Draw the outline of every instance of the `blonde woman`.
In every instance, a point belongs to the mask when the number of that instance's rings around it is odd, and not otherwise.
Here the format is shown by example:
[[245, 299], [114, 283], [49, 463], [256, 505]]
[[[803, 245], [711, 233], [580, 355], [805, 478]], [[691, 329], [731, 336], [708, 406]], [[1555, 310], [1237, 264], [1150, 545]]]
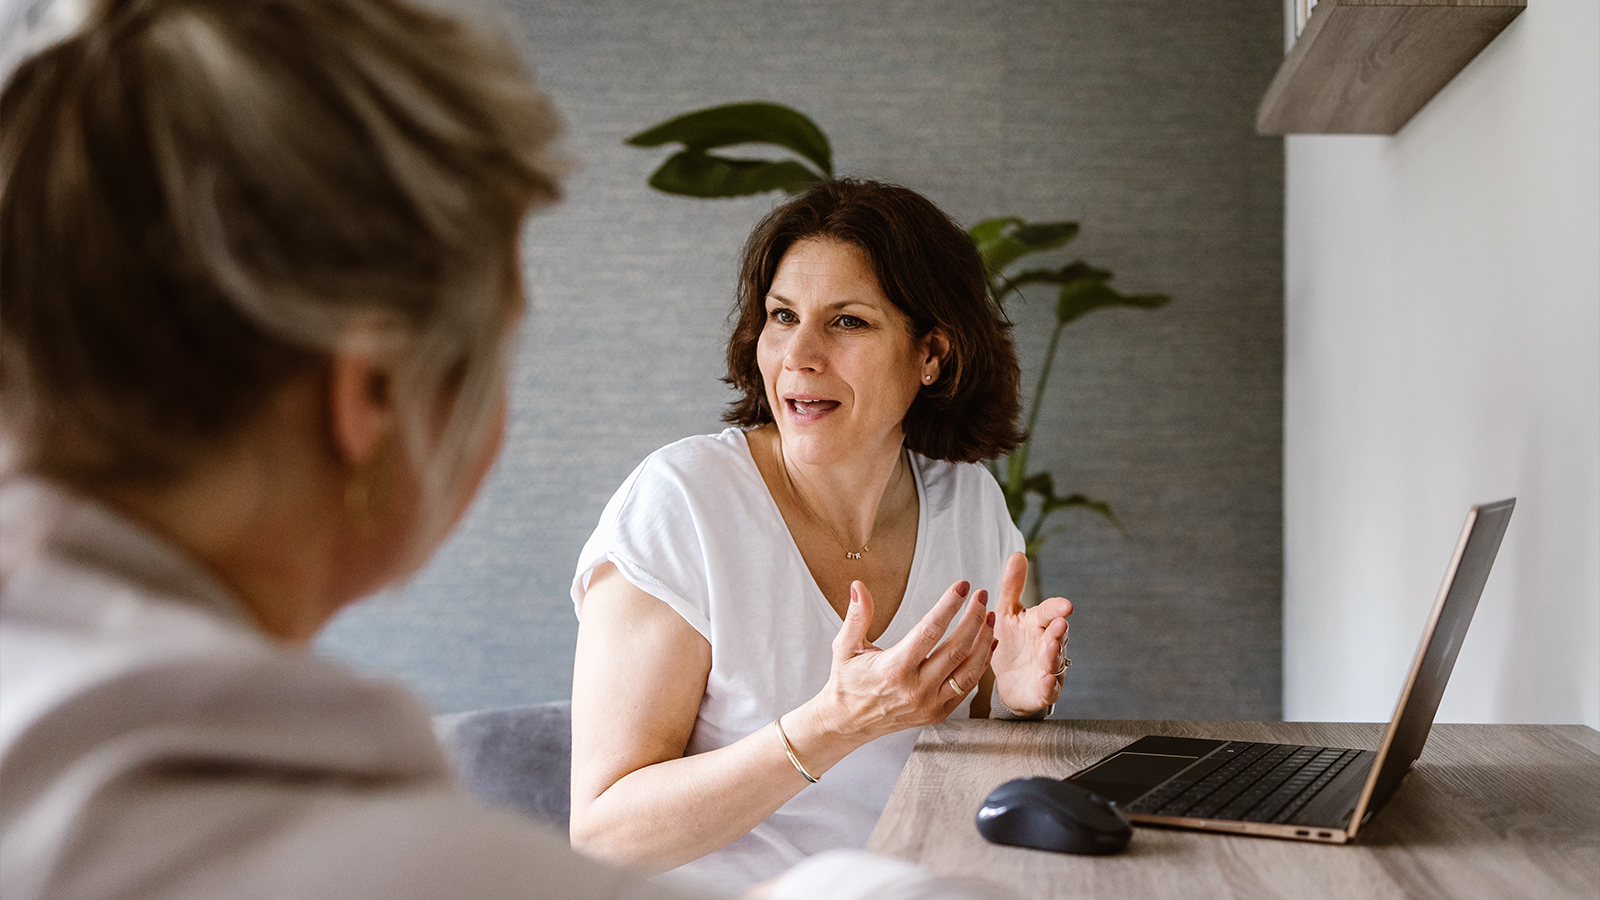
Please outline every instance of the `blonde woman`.
[[[405, 0], [105, 0], [63, 36], [4, 47], [16, 68], [0, 94], [0, 550], [0, 894], [8, 900], [170, 898], [658, 897], [662, 888], [572, 854], [564, 837], [473, 805], [454, 785], [421, 705], [402, 690], [307, 656], [304, 646], [339, 609], [417, 569], [458, 519], [497, 453], [505, 420], [505, 358], [522, 306], [516, 245], [524, 215], [557, 199], [554, 114], [505, 43]], [[853, 897], [884, 882], [939, 889], [914, 868], [856, 859], [770, 884], [777, 897], [820, 892], [849, 870], [864, 873], [833, 893]], [[54, 21], [51, 8], [0, 9], [9, 31]]]

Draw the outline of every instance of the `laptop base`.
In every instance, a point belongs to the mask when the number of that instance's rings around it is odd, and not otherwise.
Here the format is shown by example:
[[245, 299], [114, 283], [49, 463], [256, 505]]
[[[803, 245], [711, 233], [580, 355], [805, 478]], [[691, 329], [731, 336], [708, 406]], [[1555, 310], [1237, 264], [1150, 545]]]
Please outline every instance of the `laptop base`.
[[1376, 754], [1350, 749], [1157, 736], [1144, 737], [1069, 778], [1115, 803], [1136, 824], [1329, 843], [1346, 843], [1352, 835], [1349, 823]]

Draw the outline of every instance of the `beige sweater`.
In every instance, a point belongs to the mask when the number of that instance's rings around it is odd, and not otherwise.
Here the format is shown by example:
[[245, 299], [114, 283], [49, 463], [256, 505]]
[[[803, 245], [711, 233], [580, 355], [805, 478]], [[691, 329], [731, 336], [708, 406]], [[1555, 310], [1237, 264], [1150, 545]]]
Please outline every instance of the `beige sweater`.
[[225, 589], [174, 550], [126, 519], [33, 481], [0, 487], [0, 895], [10, 900], [42, 898], [334, 898], [537, 897], [610, 898], [667, 896], [639, 875], [612, 870], [572, 854], [564, 836], [475, 804], [455, 786], [422, 706], [400, 688], [275, 644], [254, 631]]
[[[637, 874], [610, 868], [572, 853], [565, 835], [480, 806], [460, 791], [432, 734], [427, 710], [402, 688], [271, 642], [254, 629], [227, 589], [168, 544], [116, 513], [36, 481], [18, 480], [0, 485], [0, 896], [7, 900], [180, 900], [333, 900], [451, 898], [665, 898], [679, 896]], [[813, 856], [771, 885], [773, 900], [809, 897], [937, 900], [1002, 896], [990, 885], [940, 878], [908, 864], [855, 851]]]

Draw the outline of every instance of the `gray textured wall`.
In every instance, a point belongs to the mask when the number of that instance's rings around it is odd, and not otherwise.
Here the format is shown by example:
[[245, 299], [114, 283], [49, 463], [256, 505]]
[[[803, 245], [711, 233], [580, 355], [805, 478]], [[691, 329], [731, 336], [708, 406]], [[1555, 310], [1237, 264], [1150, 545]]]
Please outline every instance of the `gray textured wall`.
[[[1171, 293], [1166, 310], [1097, 312], [1067, 332], [1034, 453], [1063, 486], [1111, 501], [1127, 533], [1093, 516], [1064, 514], [1042, 555], [1046, 590], [1074, 598], [1071, 681], [1057, 713], [1071, 716], [1273, 718], [1280, 712], [1282, 360], [1282, 142], [1252, 136], [1253, 110], [1282, 54], [1280, 0], [1065, 2], [661, 2], [515, 2], [537, 73], [569, 119], [571, 152], [580, 162], [563, 207], [532, 221], [524, 255], [535, 312], [523, 334], [509, 444], [463, 528], [410, 587], [342, 615], [321, 640], [320, 650], [405, 679], [443, 711], [534, 702], [568, 695], [575, 624], [567, 592], [574, 559], [606, 499], [643, 455], [680, 436], [715, 430], [728, 393], [717, 380], [737, 247], [772, 198], [708, 202], [658, 196], [644, 182], [662, 154], [623, 147], [624, 136], [690, 108], [748, 99], [770, 99], [804, 109], [830, 134], [841, 173], [886, 178], [921, 190], [965, 223], [1000, 214], [1082, 221], [1076, 253], [1116, 271], [1123, 289]], [[1041, 357], [1050, 305], [1043, 298], [1013, 308], [1025, 367]]]

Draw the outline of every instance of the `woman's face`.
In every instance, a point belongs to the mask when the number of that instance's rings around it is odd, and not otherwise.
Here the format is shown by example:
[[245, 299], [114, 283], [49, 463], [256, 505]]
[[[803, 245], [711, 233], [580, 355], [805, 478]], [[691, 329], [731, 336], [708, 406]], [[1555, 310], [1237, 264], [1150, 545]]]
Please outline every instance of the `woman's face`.
[[901, 424], [927, 373], [937, 375], [937, 363], [928, 353], [928, 341], [911, 336], [908, 318], [883, 294], [866, 253], [853, 245], [825, 239], [809, 239], [797, 243], [781, 258], [765, 301], [766, 318], [757, 345], [757, 359], [767, 398], [788, 457], [817, 465], [845, 460], [858, 453], [899, 448], [903, 438]]

